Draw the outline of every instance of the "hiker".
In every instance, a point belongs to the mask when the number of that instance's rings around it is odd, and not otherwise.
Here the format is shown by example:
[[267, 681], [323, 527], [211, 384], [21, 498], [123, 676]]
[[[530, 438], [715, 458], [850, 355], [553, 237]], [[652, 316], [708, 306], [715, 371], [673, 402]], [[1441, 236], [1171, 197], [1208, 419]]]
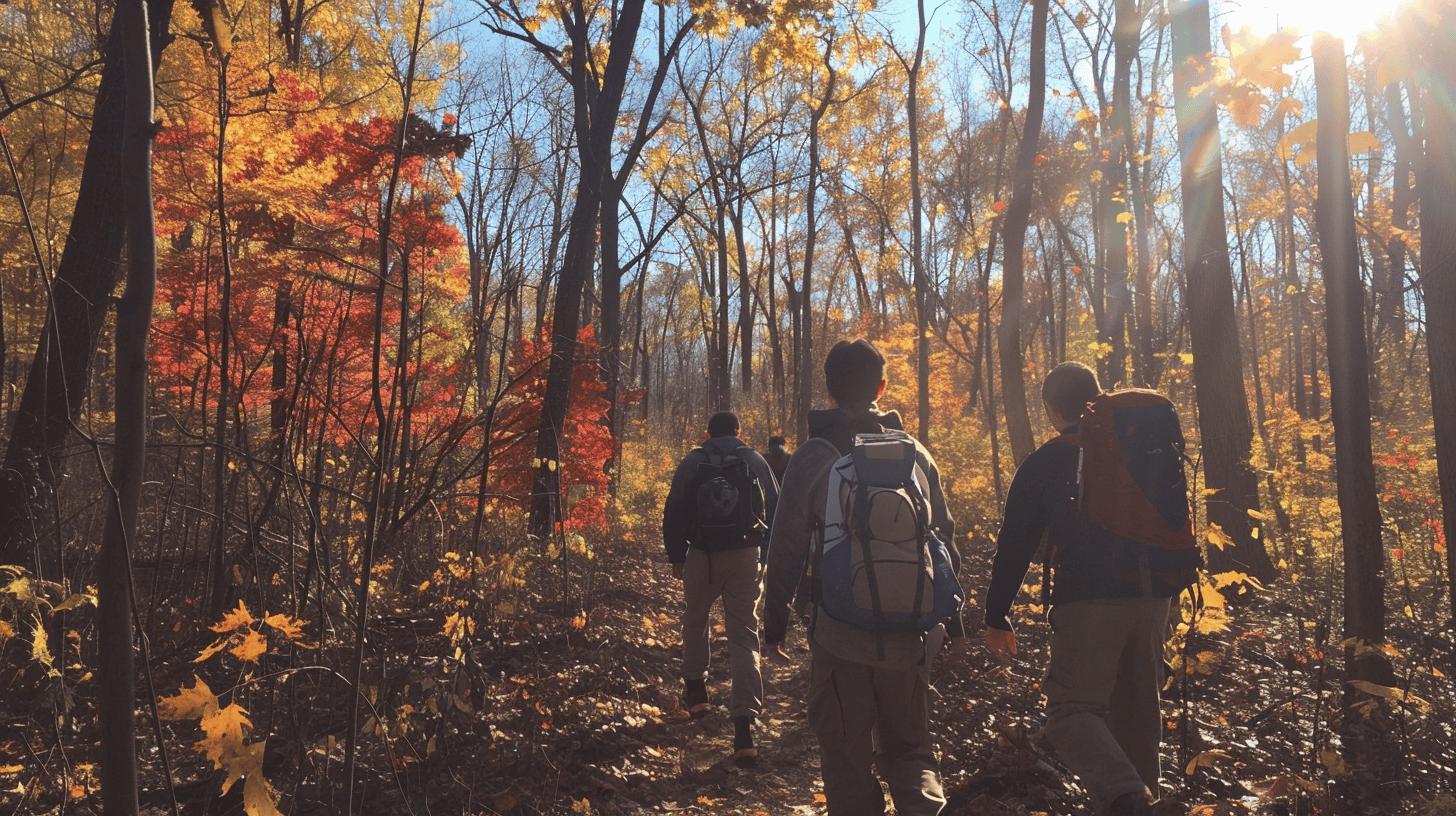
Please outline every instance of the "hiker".
[[761, 710], [763, 691], [760, 661], [758, 604], [762, 593], [762, 566], [778, 496], [778, 485], [765, 459], [738, 439], [739, 418], [729, 411], [712, 415], [707, 426], [709, 440], [686, 455], [676, 470], [664, 508], [663, 536], [673, 575], [684, 583], [683, 647], [684, 706], [695, 719], [712, 711], [706, 686], [710, 657], [709, 619], [713, 603], [721, 597], [729, 650], [732, 688], [729, 708], [735, 730], [733, 759], [740, 765], [752, 765], [758, 756], [751, 731]]
[[795, 450], [788, 465], [770, 541], [765, 610], [765, 638], [770, 658], [782, 660], [791, 604], [807, 564], [812, 573], [813, 600], [808, 635], [812, 660], [807, 718], [818, 739], [827, 809], [831, 816], [883, 815], [885, 799], [873, 770], [876, 765], [901, 816], [935, 816], [946, 806], [929, 726], [927, 632], [947, 627], [951, 641], [945, 657], [959, 663], [967, 653], [960, 617], [961, 591], [954, 576], [960, 562], [937, 468], [928, 451], [905, 432], [897, 412], [879, 413], [876, 403], [885, 390], [884, 358], [868, 341], [836, 343], [824, 361], [825, 384], [837, 407], [809, 413], [809, 438]]
[[776, 478], [781, 483], [790, 458], [790, 453], [785, 449], [786, 439], [782, 436], [771, 436], [768, 441], [768, 449], [765, 458]]
[[1095, 372], [1081, 363], [1063, 363], [1047, 374], [1042, 391], [1046, 416], [1060, 434], [1031, 454], [1017, 470], [1007, 498], [986, 601], [986, 646], [995, 657], [1007, 662], [1018, 648], [1009, 612], [1035, 554], [1046, 538], [1043, 568], [1043, 606], [1050, 606], [1051, 635], [1046, 736], [1066, 766], [1078, 776], [1103, 814], [1147, 814], [1159, 791], [1159, 752], [1162, 729], [1159, 694], [1164, 678], [1163, 653], [1172, 600], [1196, 580], [1200, 557], [1192, 532], [1183, 464], [1184, 440], [1173, 404], [1154, 391], [1132, 390], [1103, 393]]

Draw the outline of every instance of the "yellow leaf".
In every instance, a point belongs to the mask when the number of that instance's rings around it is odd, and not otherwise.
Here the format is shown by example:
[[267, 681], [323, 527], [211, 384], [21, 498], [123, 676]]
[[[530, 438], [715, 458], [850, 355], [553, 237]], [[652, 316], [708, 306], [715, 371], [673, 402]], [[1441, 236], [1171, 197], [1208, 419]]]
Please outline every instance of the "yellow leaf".
[[1131, 212], [1126, 211], [1119, 213], [1116, 217], [1116, 222], [1119, 224], [1130, 224], [1133, 220], [1133, 215]]
[[1205, 537], [1207, 541], [1221, 551], [1236, 543], [1217, 523], [1210, 523], [1208, 528], [1205, 533]]
[[1369, 681], [1359, 680], [1346, 680], [1347, 684], [1369, 695], [1382, 698], [1394, 703], [1416, 707], [1423, 713], [1430, 713], [1432, 706], [1428, 701], [1401, 688], [1381, 685]]
[[1283, 160], [1289, 160], [1293, 155], [1292, 148], [1298, 147], [1305, 152], [1310, 152], [1315, 145], [1318, 124], [1316, 119], [1310, 119], [1287, 132], [1278, 142], [1276, 146], [1276, 154]]
[[1074, 149], [1078, 151], [1087, 151], [1089, 148], [1086, 142], [1081, 140], [1077, 140], [1073, 145]]
[[251, 722], [247, 715], [246, 709], [236, 702], [227, 706], [204, 714], [199, 723], [205, 736], [197, 745], [198, 750], [214, 763], [214, 767], [220, 769], [224, 767], [223, 757], [243, 750], [244, 729], [251, 727]]
[[1194, 361], [1194, 354], [1190, 352], [1182, 352], [1178, 355], [1181, 363], [1186, 366], [1191, 366]]
[[243, 792], [244, 810], [245, 816], [284, 816], [281, 812], [277, 809], [272, 788], [261, 772], [250, 775], [245, 779]]
[[32, 582], [29, 578], [22, 577], [18, 577], [9, 582], [0, 592], [6, 594], [13, 596], [17, 600], [23, 602], [28, 602], [34, 600], [35, 596]]
[[17, 774], [23, 771], [23, 766], [15, 764], [6, 765], [0, 766], [0, 775], [10, 775]]
[[170, 697], [164, 697], [159, 700], [159, 717], [168, 720], [177, 720], [198, 718], [217, 708], [218, 701], [216, 696], [201, 678], [194, 676], [195, 683], [192, 687], [179, 690], [178, 694]]
[[87, 604], [95, 605], [96, 601], [95, 596], [85, 593], [75, 593], [66, 598], [59, 604], [52, 608], [54, 612], [62, 612], [71, 610]]
[[211, 627], [212, 631], [220, 633], [232, 632], [242, 628], [250, 626], [255, 622], [255, 618], [250, 613], [244, 601], [239, 600], [237, 608], [225, 614], [221, 621]]
[[297, 640], [303, 636], [304, 621], [279, 613], [264, 616], [263, 623], [277, 631], [289, 640]]
[[15, 635], [15, 631], [12, 625], [5, 621], [0, 621], [0, 643], [2, 643]]
[[1187, 764], [1185, 768], [1185, 774], [1191, 776], [1200, 768], [1212, 768], [1223, 762], [1230, 762], [1234, 759], [1228, 752], [1220, 749], [1210, 749], [1195, 755]]
[[249, 630], [246, 636], [229, 651], [233, 656], [246, 663], [256, 663], [261, 656], [267, 651], [267, 642], [261, 633], [255, 630]]
[[48, 666], [52, 665], [53, 659], [48, 646], [48, 636], [44, 627], [37, 621], [32, 631], [32, 642], [31, 655], [34, 660]]
[[1367, 130], [1362, 132], [1351, 133], [1348, 138], [1348, 148], [1351, 153], [1362, 153], [1378, 151], [1382, 149], [1382, 145], [1375, 135]]
[[203, 649], [196, 658], [192, 661], [194, 664], [204, 662], [219, 653], [228, 646], [229, 639], [219, 639]]

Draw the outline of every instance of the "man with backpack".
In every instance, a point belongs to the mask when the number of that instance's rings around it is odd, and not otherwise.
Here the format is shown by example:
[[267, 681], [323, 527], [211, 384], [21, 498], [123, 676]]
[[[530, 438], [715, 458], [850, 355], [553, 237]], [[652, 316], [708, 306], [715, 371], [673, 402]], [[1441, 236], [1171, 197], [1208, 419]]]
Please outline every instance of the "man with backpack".
[[683, 581], [685, 612], [683, 620], [684, 705], [695, 719], [712, 711], [706, 686], [710, 657], [709, 618], [714, 601], [722, 598], [732, 683], [730, 711], [735, 726], [734, 759], [740, 765], [752, 765], [758, 758], [751, 731], [761, 709], [763, 690], [760, 661], [758, 605], [762, 592], [761, 567], [778, 498], [778, 484], [763, 457], [739, 440], [739, 419], [733, 412], [719, 412], [710, 418], [707, 429], [710, 439], [684, 457], [674, 475], [664, 509], [663, 536], [674, 576]]
[[955, 576], [959, 559], [938, 471], [928, 451], [904, 431], [898, 413], [879, 413], [876, 403], [885, 389], [884, 359], [870, 342], [836, 343], [824, 362], [826, 386], [837, 407], [809, 414], [810, 438], [797, 447], [788, 464], [770, 543], [764, 632], [771, 657], [781, 657], [793, 599], [807, 564], [813, 582], [809, 638], [812, 664], [807, 716], [818, 740], [826, 801], [830, 816], [881, 816], [886, 804], [873, 767], [887, 783], [899, 816], [935, 816], [946, 806], [929, 726], [927, 633], [945, 625], [952, 640], [950, 655], [962, 659], [966, 650], [960, 618], [961, 591]]
[[1004, 661], [1016, 653], [1016, 638], [1008, 614], [1036, 551], [1044, 545], [1043, 604], [1050, 602], [1051, 653], [1047, 684], [1047, 739], [1092, 795], [1101, 813], [1125, 816], [1148, 814], [1159, 790], [1159, 748], [1163, 726], [1159, 696], [1164, 674], [1163, 652], [1172, 599], [1196, 581], [1201, 558], [1191, 528], [1184, 463], [1184, 440], [1174, 406], [1163, 396], [1146, 390], [1103, 392], [1094, 371], [1079, 363], [1063, 363], [1047, 374], [1042, 391], [1046, 414], [1060, 435], [1034, 452], [1018, 469], [1009, 491], [986, 601], [986, 640], [989, 651]]

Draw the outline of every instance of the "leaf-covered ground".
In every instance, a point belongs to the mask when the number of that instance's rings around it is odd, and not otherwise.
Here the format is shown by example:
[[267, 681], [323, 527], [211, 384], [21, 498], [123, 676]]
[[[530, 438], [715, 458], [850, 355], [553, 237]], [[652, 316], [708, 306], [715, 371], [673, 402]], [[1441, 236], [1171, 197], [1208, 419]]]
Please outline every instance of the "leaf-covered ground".
[[[741, 771], [728, 761], [731, 730], [725, 711], [701, 721], [689, 721], [679, 703], [677, 611], [681, 592], [651, 548], [626, 543], [600, 557], [594, 606], [583, 618], [542, 616], [515, 635], [502, 633], [466, 656], [484, 700], [451, 721], [473, 735], [458, 734], [449, 781], [431, 788], [436, 813], [448, 802], [487, 812], [518, 812], [811, 814], [823, 811], [815, 743], [803, 716], [809, 658], [799, 629], [792, 642], [795, 665], [766, 664], [767, 710], [759, 732], [763, 758], [759, 770]], [[1289, 584], [1243, 598], [1227, 631], [1191, 639], [1166, 702], [1165, 771], [1168, 783], [1163, 813], [1336, 813], [1335, 785], [1357, 772], [1343, 765], [1330, 717], [1337, 716], [1340, 667], [1323, 588]], [[1085, 813], [1081, 789], [1039, 741], [1046, 630], [1033, 608], [1023, 607], [1022, 656], [1009, 670], [980, 654], [959, 674], [935, 673], [934, 720], [952, 813], [982, 816]], [[1403, 617], [1395, 623], [1396, 667], [1411, 696], [1406, 706], [1391, 709], [1408, 762], [1399, 803], [1380, 812], [1455, 813], [1456, 751], [1450, 640], [1441, 632]], [[718, 699], [727, 698], [726, 643], [716, 628], [712, 685]], [[966, 579], [978, 598], [989, 553], [969, 552]], [[417, 668], [400, 666], [403, 677]]]
[[[469, 629], [434, 605], [402, 602], [377, 616], [364, 675], [359, 796], [369, 814], [635, 814], [639, 813], [822, 814], [815, 741], [803, 717], [809, 660], [801, 628], [793, 634], [791, 665], [766, 664], [767, 705], [759, 732], [763, 760], [754, 771], [730, 763], [731, 726], [725, 712], [693, 722], [680, 707], [678, 612], [682, 593], [652, 546], [625, 541], [596, 551], [585, 567], [589, 609], [561, 600], [564, 581], [552, 562], [537, 566], [509, 618]], [[1165, 814], [1342, 814], [1334, 795], [1339, 783], [1360, 779], [1360, 769], [1346, 766], [1332, 724], [1339, 711], [1339, 635], [1329, 632], [1330, 586], [1308, 579], [1250, 593], [1231, 612], [1228, 630], [1194, 637], [1180, 656], [1165, 706]], [[1039, 740], [1046, 631], [1033, 606], [1022, 606], [1020, 658], [1009, 668], [994, 664], [978, 650], [963, 671], [934, 673], [933, 718], [953, 815], [1085, 814], [1082, 792]], [[349, 697], [344, 679], [319, 665], [347, 665], [347, 648], [332, 644], [315, 654], [304, 641], [266, 654], [247, 673], [227, 674], [190, 662], [202, 645], [182, 636], [153, 647], [159, 697], [193, 686], [194, 674], [205, 678], [215, 698], [253, 713], [248, 741], [267, 741], [261, 766], [285, 814], [341, 813], [342, 764]], [[1456, 737], [1449, 633], [1402, 615], [1392, 621], [1393, 656], [1402, 697], [1379, 712], [1391, 729], [1392, 746], [1405, 757], [1402, 783], [1389, 805], [1372, 813], [1456, 814]], [[6, 812], [61, 813], [60, 799], [71, 800], [66, 812], [97, 812], [90, 687], [83, 683], [64, 752], [52, 735], [14, 719], [1, 736], [0, 784]], [[197, 723], [164, 721], [181, 813], [243, 814], [244, 784], [219, 797], [223, 773], [207, 762]], [[156, 747], [142, 709], [143, 804], [150, 814], [170, 811]], [[985, 548], [968, 548], [965, 576], [972, 598], [979, 598], [988, 566]], [[726, 643], [716, 625], [712, 685], [717, 700], [727, 698]], [[348, 643], [342, 621], [325, 643]]]

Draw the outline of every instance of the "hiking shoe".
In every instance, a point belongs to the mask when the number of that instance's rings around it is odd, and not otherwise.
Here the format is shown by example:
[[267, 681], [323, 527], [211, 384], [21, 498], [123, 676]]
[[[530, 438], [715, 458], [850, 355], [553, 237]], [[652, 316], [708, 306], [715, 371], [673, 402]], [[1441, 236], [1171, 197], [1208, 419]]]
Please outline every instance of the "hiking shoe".
[[1151, 804], [1145, 792], [1124, 794], [1113, 801], [1104, 812], [1104, 816], [1151, 816], [1152, 810]]
[[696, 680], [685, 680], [684, 705], [691, 718], [698, 719], [710, 713], [712, 707], [708, 700], [707, 690], [705, 681], [700, 679]]
[[733, 760], [735, 765], [746, 768], [755, 766], [758, 758], [758, 752], [753, 740], [752, 731], [754, 718], [749, 716], [740, 716], [733, 719], [735, 730]]

